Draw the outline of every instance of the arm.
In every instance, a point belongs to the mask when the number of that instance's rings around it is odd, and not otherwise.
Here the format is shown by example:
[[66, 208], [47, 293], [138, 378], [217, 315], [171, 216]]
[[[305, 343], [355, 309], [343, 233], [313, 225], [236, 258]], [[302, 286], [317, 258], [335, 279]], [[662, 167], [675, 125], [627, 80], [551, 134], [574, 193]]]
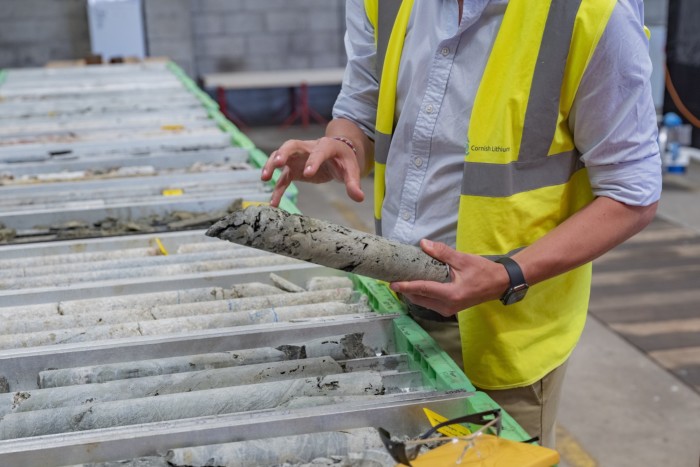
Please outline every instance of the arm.
[[532, 284], [545, 280], [591, 261], [638, 233], [652, 221], [656, 212], [658, 202], [645, 206], [630, 206], [609, 198], [599, 197], [537, 242], [512, 256], [520, 264], [526, 278]]
[[[524, 274], [529, 281], [535, 283], [552, 276], [547, 271], [557, 275], [594, 259], [638, 232], [653, 220], [661, 188], [660, 157], [658, 149], [656, 117], [650, 87], [651, 64], [648, 52], [648, 41], [643, 31], [643, 15], [641, 2], [635, 1], [618, 2], [581, 83], [570, 117], [570, 128], [587, 167], [592, 188], [597, 198], [584, 209], [573, 216], [544, 238], [514, 256], [515, 260], [526, 264]], [[557, 262], [557, 255], [567, 260]]]
[[[634, 235], [651, 222], [656, 211], [657, 203], [646, 206], [629, 206], [609, 198], [599, 197], [538, 241], [513, 256], [523, 270], [527, 282], [531, 285], [548, 279], [589, 262]], [[399, 282], [391, 284], [392, 290], [403, 294], [414, 303], [436, 311], [446, 316], [452, 315], [462, 310], [487, 301], [499, 299], [510, 283], [502, 265], [479, 256], [460, 253], [444, 244], [423, 240], [421, 246], [425, 252], [451, 266], [452, 281], [444, 284], [426, 281]]]

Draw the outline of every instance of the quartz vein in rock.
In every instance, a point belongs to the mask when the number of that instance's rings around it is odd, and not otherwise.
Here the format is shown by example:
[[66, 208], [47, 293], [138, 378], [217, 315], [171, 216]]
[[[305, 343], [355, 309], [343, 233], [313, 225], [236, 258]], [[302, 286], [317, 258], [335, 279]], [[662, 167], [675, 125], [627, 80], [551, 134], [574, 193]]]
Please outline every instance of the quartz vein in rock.
[[305, 216], [290, 214], [282, 210], [266, 206], [251, 206], [243, 210], [235, 211], [209, 228], [206, 235], [305, 261], [390, 282], [398, 281], [425, 280], [445, 282], [450, 278], [448, 266], [424, 253], [420, 248], [391, 241], [384, 238]]

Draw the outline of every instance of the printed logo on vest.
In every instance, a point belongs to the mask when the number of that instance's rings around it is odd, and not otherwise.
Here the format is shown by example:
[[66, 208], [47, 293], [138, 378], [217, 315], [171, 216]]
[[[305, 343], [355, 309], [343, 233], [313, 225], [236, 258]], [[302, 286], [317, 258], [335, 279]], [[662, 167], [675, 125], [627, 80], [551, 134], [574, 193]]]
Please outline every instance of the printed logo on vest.
[[510, 152], [511, 148], [510, 147], [496, 146], [487, 145], [483, 146], [471, 145], [469, 149], [473, 152], [492, 152], [503, 153]]

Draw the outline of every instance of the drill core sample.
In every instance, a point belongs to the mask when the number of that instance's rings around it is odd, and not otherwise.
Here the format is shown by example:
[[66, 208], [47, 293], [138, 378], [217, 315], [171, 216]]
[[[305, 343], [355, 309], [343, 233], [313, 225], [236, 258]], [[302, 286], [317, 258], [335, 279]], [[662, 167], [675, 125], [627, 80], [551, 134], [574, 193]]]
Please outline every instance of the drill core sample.
[[450, 276], [448, 266], [424, 253], [420, 248], [387, 240], [381, 237], [305, 216], [293, 214], [267, 206], [250, 206], [244, 210], [236, 211], [222, 219], [208, 229], [206, 235], [239, 244], [352, 273], [358, 274], [389, 282], [419, 280], [447, 282]]
[[366, 371], [323, 376], [316, 376], [280, 381], [266, 382], [172, 394], [115, 401], [91, 403], [81, 405], [6, 414], [0, 420], [0, 436], [2, 440], [111, 427], [206, 416], [276, 408], [288, 403], [296, 397], [334, 395], [342, 396], [355, 395], [380, 395], [385, 393], [384, 376], [377, 372]]

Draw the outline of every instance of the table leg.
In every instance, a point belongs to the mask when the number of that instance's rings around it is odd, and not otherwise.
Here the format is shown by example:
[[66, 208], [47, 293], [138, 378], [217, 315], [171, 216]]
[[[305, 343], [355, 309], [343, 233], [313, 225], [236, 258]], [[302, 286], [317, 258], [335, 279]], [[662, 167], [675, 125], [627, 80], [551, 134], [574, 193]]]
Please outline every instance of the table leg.
[[282, 124], [280, 128], [285, 128], [289, 126], [298, 119], [301, 119], [303, 128], [307, 128], [310, 122], [310, 118], [321, 124], [326, 124], [327, 120], [323, 117], [309, 105], [308, 84], [303, 82], [300, 85], [298, 89], [298, 99], [293, 99], [293, 111]]
[[241, 130], [249, 128], [248, 126], [240, 117], [236, 116], [233, 112], [228, 110], [228, 107], [226, 95], [226, 89], [220, 86], [217, 89], [217, 102], [219, 106], [221, 113], [232, 122]]

